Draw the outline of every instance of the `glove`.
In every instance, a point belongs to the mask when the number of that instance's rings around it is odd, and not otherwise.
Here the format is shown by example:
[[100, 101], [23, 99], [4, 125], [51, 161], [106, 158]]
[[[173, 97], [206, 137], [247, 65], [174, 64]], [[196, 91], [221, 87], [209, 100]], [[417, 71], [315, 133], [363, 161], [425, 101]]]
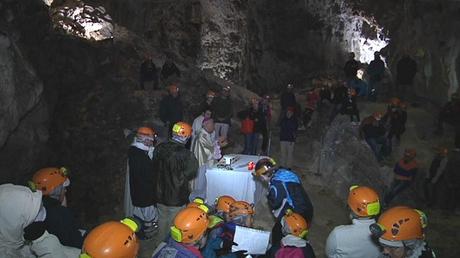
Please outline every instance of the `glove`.
[[247, 251], [245, 250], [241, 250], [239, 251], [234, 252], [231, 254], [233, 254], [238, 258], [245, 258], [247, 255]]
[[24, 239], [31, 241], [33, 241], [39, 238], [45, 233], [46, 229], [46, 227], [45, 222], [33, 222], [25, 228], [24, 229]]

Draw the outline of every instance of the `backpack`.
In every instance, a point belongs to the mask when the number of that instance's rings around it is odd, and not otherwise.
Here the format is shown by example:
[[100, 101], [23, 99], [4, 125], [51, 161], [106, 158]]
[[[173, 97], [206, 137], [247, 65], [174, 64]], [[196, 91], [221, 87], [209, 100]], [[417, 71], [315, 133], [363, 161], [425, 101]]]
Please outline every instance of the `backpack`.
[[276, 252], [275, 257], [276, 258], [306, 258], [305, 256], [302, 248], [294, 247], [282, 247]]

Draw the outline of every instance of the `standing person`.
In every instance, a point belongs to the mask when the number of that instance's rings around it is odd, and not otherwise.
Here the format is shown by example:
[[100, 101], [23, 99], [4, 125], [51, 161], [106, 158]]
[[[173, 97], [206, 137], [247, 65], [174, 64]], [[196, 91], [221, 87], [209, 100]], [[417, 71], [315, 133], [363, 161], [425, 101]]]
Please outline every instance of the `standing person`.
[[375, 112], [370, 116], [365, 118], [361, 123], [359, 128], [359, 132], [360, 138], [363, 138], [372, 150], [377, 160], [380, 162], [384, 159], [382, 158], [387, 155], [387, 151], [388, 147], [387, 145], [387, 141], [385, 137], [385, 129], [380, 122], [382, 116], [382, 112]]
[[218, 160], [222, 157], [220, 147], [225, 145], [225, 142], [222, 138], [221, 141], [215, 140], [214, 131], [215, 129], [213, 120], [210, 118], [206, 118], [203, 120], [202, 127], [198, 135], [194, 140], [193, 145], [192, 151], [198, 161], [199, 169], [198, 176], [191, 181], [191, 186], [192, 192], [189, 199], [192, 200], [195, 198], [199, 197], [206, 200], [206, 170], [216, 164]]
[[418, 170], [417, 160], [415, 160], [416, 154], [416, 149], [407, 148], [404, 153], [403, 158], [396, 163], [393, 171], [394, 173], [394, 178], [389, 190], [387, 192], [384, 197], [384, 204], [387, 208], [389, 204], [393, 199], [394, 197], [410, 186], [413, 181], [415, 180], [415, 176]]
[[375, 51], [374, 56], [374, 60], [371, 61], [367, 69], [367, 72], [369, 76], [369, 100], [376, 102], [380, 89], [379, 85], [384, 76], [385, 69], [385, 65], [381, 58], [380, 57], [380, 53]]
[[439, 184], [445, 190], [441, 192], [443, 195], [441, 200], [445, 200], [441, 204], [441, 208], [446, 211], [450, 213], [454, 211], [456, 215], [460, 214], [460, 202], [458, 196], [459, 191], [460, 193], [460, 175], [459, 171], [460, 163], [460, 152], [455, 150], [450, 152], [446, 166], [444, 171], [441, 176]]
[[175, 64], [171, 59], [172, 58], [168, 57], [162, 67], [161, 72], [161, 80], [167, 82], [170, 77], [173, 76], [172, 80], [177, 80], [180, 78], [181, 74], [180, 70], [178, 68]]
[[284, 258], [292, 258], [303, 257], [314, 258], [316, 257], [313, 249], [308, 240], [306, 239], [308, 234], [309, 224], [300, 214], [292, 212], [291, 210], [288, 210], [281, 220], [283, 237], [280, 243], [272, 243], [272, 247], [268, 251], [267, 253], [269, 257]]
[[264, 96], [259, 102], [259, 109], [262, 113], [264, 115], [265, 121], [265, 127], [261, 128], [262, 139], [261, 154], [263, 155], [267, 155], [269, 150], [269, 143], [271, 135], [270, 134], [270, 128], [272, 112], [270, 100], [270, 96], [268, 95], [264, 95]]
[[382, 118], [382, 122], [387, 129], [387, 135], [389, 151], [392, 152], [393, 140], [395, 137], [397, 145], [399, 145], [401, 139], [401, 135], [405, 132], [405, 126], [407, 119], [407, 114], [401, 107], [401, 101], [397, 98], [391, 98], [389, 106], [388, 104], [387, 110], [385, 114]]
[[359, 62], [355, 60], [355, 54], [354, 52], [350, 52], [349, 54], [349, 58], [345, 64], [344, 68], [343, 68], [345, 76], [347, 80], [347, 82], [356, 78], [357, 71], [359, 68], [360, 64]]
[[198, 166], [198, 161], [190, 150], [186, 149], [185, 145], [192, 133], [192, 129], [189, 124], [182, 122], [177, 122], [172, 129], [172, 137], [168, 142], [160, 144], [155, 148], [153, 159], [153, 171], [159, 172], [154, 174], [154, 183], [153, 187], [154, 191], [154, 199], [156, 200], [159, 213], [159, 224], [158, 235], [162, 240], [167, 234], [167, 229], [172, 223], [172, 219], [176, 213], [184, 207], [189, 202], [190, 191], [189, 182], [197, 176]]
[[432, 161], [429, 169], [425, 179], [424, 187], [427, 204], [430, 207], [437, 203], [438, 192], [439, 192], [442, 185], [437, 183], [443, 181], [442, 178], [445, 171], [448, 160], [448, 156], [449, 152], [447, 148], [439, 148], [435, 156]]
[[[279, 122], [281, 120], [286, 113], [288, 107], [297, 107], [298, 105], [296, 99], [296, 97], [293, 91], [294, 85], [291, 83], [289, 83], [283, 92], [280, 97], [280, 104], [281, 106]], [[297, 109], [293, 115], [297, 115]]]
[[158, 213], [154, 197], [154, 191], [153, 187], [154, 181], [154, 174], [161, 172], [153, 170], [153, 153], [156, 142], [157, 136], [156, 132], [151, 127], [140, 127], [138, 130], [133, 142], [128, 151], [129, 190], [132, 206], [133, 204], [132, 211], [128, 211], [126, 215], [133, 216], [141, 222], [140, 229], [137, 234], [140, 239], [150, 239], [158, 227]]
[[348, 89], [346, 86], [346, 83], [342, 83], [333, 88], [332, 93], [332, 99], [331, 101], [333, 105], [333, 108], [330, 115], [329, 121], [331, 124], [335, 117], [339, 114], [342, 109], [343, 105], [344, 102], [347, 97], [347, 93]]
[[140, 88], [145, 91], [145, 82], [151, 82], [153, 85], [153, 89], [156, 90], [158, 89], [158, 72], [156, 67], [153, 61], [152, 62], [152, 57], [151, 55], [147, 55], [141, 65], [140, 70]]
[[183, 120], [183, 107], [182, 102], [179, 95], [179, 87], [175, 84], [171, 84], [168, 89], [168, 94], [160, 101], [159, 114], [160, 118], [165, 125], [167, 129], [168, 133], [168, 137], [172, 137], [172, 128], [175, 123]]
[[351, 80], [348, 82], [348, 86], [356, 90], [358, 96], [368, 97], [368, 85], [364, 79], [363, 80], [364, 73], [364, 69], [358, 69], [356, 77]]
[[[350, 122], [355, 125], [359, 124], [360, 120], [360, 117], [358, 108], [357, 104], [356, 91], [352, 88], [348, 88], [347, 92], [347, 96], [343, 99], [342, 109], [341, 113], [346, 114], [350, 116]], [[355, 120], [355, 116], [356, 118], [356, 123]]]
[[216, 96], [215, 92], [209, 89], [206, 95], [206, 99], [200, 104], [199, 108], [199, 112], [200, 114], [206, 110], [212, 110], [213, 103]]
[[212, 113], [210, 109], [205, 109], [199, 116], [195, 118], [192, 124], [192, 128], [191, 145], [191, 149], [193, 152], [194, 147], [193, 145], [195, 141], [194, 141], [198, 136], [203, 126], [203, 122], [205, 119], [209, 119], [212, 117]]
[[352, 223], [351, 225], [343, 225], [335, 227], [333, 231], [328, 235], [326, 246], [326, 254], [328, 258], [376, 258], [380, 257], [380, 252], [376, 242], [375, 244], [371, 238], [372, 234], [369, 227], [376, 222], [375, 218], [380, 212], [380, 204], [378, 194], [371, 188], [363, 186], [351, 186], [347, 203], [351, 211], [350, 216]]
[[115, 257], [132, 258], [136, 258], [137, 256], [140, 244], [135, 234], [139, 229], [140, 226], [133, 220], [129, 218], [126, 218], [120, 221], [112, 221], [104, 223], [96, 227], [90, 232], [85, 240], [80, 258], [111, 258]]
[[188, 207], [181, 210], [174, 217], [172, 227], [170, 227], [170, 236], [156, 248], [151, 258], [204, 258], [200, 250], [205, 247], [206, 241], [206, 232], [209, 222], [206, 212], [199, 208], [195, 207]]
[[298, 122], [296, 116], [295, 118], [294, 113], [295, 107], [289, 107], [286, 112], [285, 117], [281, 119], [280, 126], [280, 132], [281, 164], [289, 168], [293, 167], [292, 166], [293, 157], [294, 151], [294, 147], [296, 139], [298, 126]]
[[83, 237], [79, 229], [80, 225], [71, 209], [67, 207], [66, 189], [70, 184], [70, 180], [68, 177], [68, 170], [63, 167], [59, 168], [53, 167], [39, 169], [34, 175], [30, 184], [32, 189], [36, 189], [42, 191], [42, 199], [43, 205], [46, 210], [46, 217], [44, 221], [47, 231], [56, 236], [63, 245], [77, 248], [81, 248], [83, 243]]
[[415, 93], [412, 87], [414, 78], [417, 72], [417, 64], [406, 52], [402, 58], [398, 61], [396, 69], [396, 76], [398, 88], [397, 90], [399, 94], [404, 100], [406, 97], [407, 90], [409, 90], [409, 96], [413, 96]]
[[244, 147], [243, 154], [250, 155], [257, 155], [258, 143], [259, 135], [265, 126], [266, 128], [265, 116], [262, 112], [259, 107], [257, 98], [251, 98], [249, 108], [241, 112], [237, 115], [242, 119], [241, 126], [241, 131], [244, 136]]
[[451, 95], [451, 101], [445, 104], [441, 110], [438, 116], [437, 127], [436, 133], [442, 135], [443, 133], [443, 124], [448, 123], [454, 127], [455, 133], [455, 147], [457, 151], [460, 151], [460, 93], [456, 92]]
[[308, 221], [312, 222], [313, 214], [313, 206], [307, 193], [303, 187], [299, 176], [294, 171], [280, 167], [276, 167], [276, 164], [272, 158], [263, 158], [256, 163], [254, 176], [260, 179], [260, 180], [268, 185], [269, 192], [267, 196], [269, 206], [276, 219], [275, 225], [272, 230], [272, 243], [279, 243], [282, 237], [281, 226], [281, 219], [289, 208], [290, 209], [299, 214]]
[[228, 132], [231, 125], [231, 119], [233, 115], [233, 105], [230, 94], [231, 88], [229, 85], [223, 87], [221, 95], [213, 101], [212, 106], [213, 115], [215, 120], [216, 139], [221, 137], [228, 138]]
[[78, 257], [80, 253], [80, 249], [65, 246], [60, 243], [57, 237], [49, 233], [46, 229], [44, 220], [46, 219], [46, 210], [42, 204], [42, 191], [38, 190], [34, 192], [29, 188], [22, 186], [10, 184], [2, 184], [0, 188], [0, 253], [2, 257], [9, 258], [58, 258], [73, 258]]
[[435, 258], [436, 256], [425, 240], [425, 231], [427, 224], [427, 217], [422, 211], [402, 206], [397, 206], [385, 211], [379, 218], [377, 223], [373, 224], [370, 228], [375, 238], [378, 238], [379, 243], [382, 248], [382, 253], [384, 257], [393, 258]]

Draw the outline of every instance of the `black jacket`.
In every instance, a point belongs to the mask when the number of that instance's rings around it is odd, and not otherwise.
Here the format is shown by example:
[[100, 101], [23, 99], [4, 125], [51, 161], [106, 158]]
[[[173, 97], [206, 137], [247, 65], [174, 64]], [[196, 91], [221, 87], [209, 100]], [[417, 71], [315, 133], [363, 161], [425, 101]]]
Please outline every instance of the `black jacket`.
[[353, 59], [351, 59], [346, 62], [344, 67], [344, 71], [346, 78], [355, 78], [357, 73], [358, 68], [359, 70], [360, 63], [357, 61]]
[[292, 107], [296, 108], [297, 107], [297, 103], [296, 98], [294, 93], [292, 92], [284, 91], [286, 92], [283, 92], [280, 98], [281, 109], [284, 111], [287, 110], [288, 107]]
[[172, 124], [183, 120], [183, 108], [182, 103], [179, 96], [175, 97], [171, 96], [172, 95], [167, 95], [161, 100], [160, 105], [159, 112], [160, 118], [164, 123], [169, 122]]
[[47, 213], [45, 221], [46, 226], [46, 230], [50, 233], [56, 236], [59, 240], [61, 244], [77, 248], [81, 248], [83, 243], [83, 238], [79, 230], [79, 224], [74, 215], [72, 211], [67, 207], [62, 206], [59, 201], [47, 196], [43, 196], [43, 204], [46, 209]]
[[181, 206], [187, 204], [190, 193], [189, 185], [189, 181], [197, 176], [198, 166], [198, 162], [193, 153], [184, 147], [184, 145], [170, 141], [170, 142], [160, 144], [155, 148], [153, 159], [153, 170], [157, 172], [154, 175], [154, 194], [156, 202], [168, 206]]
[[151, 80], [155, 80], [158, 78], [158, 74], [157, 69], [154, 63], [150, 60], [146, 60], [141, 64], [140, 73], [141, 78], [144, 80], [150, 81]]
[[154, 174], [155, 170], [153, 170], [153, 162], [148, 156], [146, 152], [131, 145], [128, 152], [129, 173], [130, 189], [131, 199], [134, 206], [139, 207], [147, 207], [155, 204], [153, 196], [154, 196], [153, 187]]
[[161, 71], [161, 75], [162, 79], [166, 79], [172, 75], [175, 74], [179, 77], [181, 76], [180, 70], [178, 69], [176, 65], [172, 62], [166, 61], [163, 66]]
[[411, 58], [408, 56], [404, 56], [397, 64], [397, 81], [402, 84], [410, 84], [412, 83], [417, 71], [417, 65], [415, 61]]

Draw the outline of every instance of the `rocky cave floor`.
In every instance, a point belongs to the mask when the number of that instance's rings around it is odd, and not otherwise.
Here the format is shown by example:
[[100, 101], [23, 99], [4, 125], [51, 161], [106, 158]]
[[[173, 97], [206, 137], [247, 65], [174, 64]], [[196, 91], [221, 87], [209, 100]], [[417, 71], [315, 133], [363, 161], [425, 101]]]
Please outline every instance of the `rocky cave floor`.
[[[305, 187], [315, 207], [315, 213], [313, 223], [309, 235], [309, 239], [318, 257], [324, 257], [324, 248], [328, 234], [335, 226], [349, 223], [348, 209], [343, 198], [338, 198], [333, 189], [333, 181], [320, 175], [315, 175], [313, 160], [305, 157], [307, 153], [312, 151], [309, 142], [314, 141], [313, 136], [309, 130], [314, 130], [309, 128], [306, 130], [300, 131], [296, 145], [293, 169], [301, 175]], [[433, 114], [418, 104], [414, 104], [408, 110], [407, 130], [402, 138], [401, 144], [394, 149], [390, 159], [386, 160], [385, 164], [379, 172], [390, 173], [393, 165], [400, 157], [405, 147], [416, 147], [421, 169], [421, 173], [425, 173], [434, 154], [433, 148], [440, 145], [450, 146], [453, 135], [450, 131], [443, 137], [434, 137], [431, 132], [434, 119]], [[425, 211], [428, 215], [429, 223], [427, 234], [428, 243], [436, 250], [438, 257], [457, 257], [460, 253], [455, 253], [455, 246], [460, 236], [456, 229], [460, 224], [459, 214], [449, 213], [437, 209], [427, 208], [422, 201], [403, 200], [413, 195], [404, 195], [394, 200], [392, 205], [403, 204], [408, 204]], [[255, 226], [266, 230], [270, 230], [274, 222], [273, 218], [263, 198], [256, 206]], [[382, 102], [378, 103], [360, 102], [361, 119], [379, 110], [385, 110], [386, 104]], [[139, 258], [150, 257], [159, 240], [155, 239], [142, 241]], [[232, 134], [235, 144], [224, 151], [228, 153], [239, 153], [242, 149], [242, 137], [238, 135], [237, 126], [233, 126]], [[280, 155], [279, 151], [278, 128], [272, 124], [272, 149], [271, 156], [277, 159]], [[335, 119], [342, 122], [339, 126], [347, 126], [357, 133], [358, 127], [350, 124], [347, 116], [339, 116]], [[407, 192], [418, 191], [420, 184], [418, 183]], [[278, 104], [275, 99], [273, 103], [275, 118]], [[337, 121], [334, 121], [331, 125], [323, 128], [327, 130], [331, 127], [337, 126]], [[324, 111], [317, 120], [322, 120]], [[362, 140], [361, 145], [367, 145]], [[391, 181], [387, 180], [386, 185]]]

